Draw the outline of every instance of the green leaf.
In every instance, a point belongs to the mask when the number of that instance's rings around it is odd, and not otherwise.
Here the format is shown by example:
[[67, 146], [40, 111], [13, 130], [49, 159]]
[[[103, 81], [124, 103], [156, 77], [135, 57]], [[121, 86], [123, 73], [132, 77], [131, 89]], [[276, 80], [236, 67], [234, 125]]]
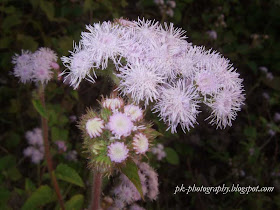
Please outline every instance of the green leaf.
[[24, 49], [28, 49], [32, 51], [35, 51], [38, 47], [38, 41], [37, 43], [34, 39], [34, 37], [22, 34], [17, 34], [17, 39], [20, 43], [22, 48]]
[[126, 175], [128, 179], [132, 182], [140, 194], [143, 200], [144, 200], [142, 189], [142, 187], [140, 179], [138, 173], [138, 168], [136, 164], [132, 160], [128, 160], [125, 166], [120, 168], [121, 172]]
[[11, 192], [6, 189], [1, 187], [0, 190], [0, 204], [2, 205], [6, 204], [6, 203], [9, 199], [11, 195]]
[[167, 160], [170, 164], [177, 165], [179, 164], [179, 158], [177, 152], [173, 149], [169, 147], [165, 147], [166, 157]]
[[16, 167], [12, 167], [7, 170], [7, 176], [11, 179], [9, 180], [15, 181], [19, 181], [17, 180], [21, 179], [22, 176], [18, 169]]
[[47, 119], [47, 113], [46, 111], [39, 100], [32, 100], [33, 105], [37, 112], [43, 117]]
[[22, 210], [27, 210], [36, 209], [40, 209], [38, 208], [45, 205], [56, 200], [56, 197], [54, 192], [49, 186], [45, 185], [44, 185], [40, 187], [27, 199], [22, 208]]
[[28, 193], [35, 191], [36, 188], [33, 182], [28, 178], [26, 178], [25, 181], [25, 191]]
[[72, 196], [70, 200], [65, 203], [65, 206], [66, 210], [77, 210], [82, 209], [84, 201], [84, 196], [80, 194], [78, 194], [73, 196]]
[[83, 181], [79, 175], [74, 169], [70, 167], [65, 164], [59, 164], [56, 169], [55, 172], [56, 177], [61, 180], [77, 185], [81, 187], [84, 187], [84, 185]]
[[53, 2], [52, 2], [41, 0], [40, 3], [40, 7], [41, 9], [46, 15], [50, 21], [53, 21], [54, 19], [55, 10]]
[[56, 127], [52, 127], [51, 129], [51, 133], [52, 141], [62, 140], [66, 140], [68, 139], [68, 135], [69, 131], [65, 129], [60, 129]]
[[245, 127], [244, 131], [244, 135], [248, 138], [255, 139], [257, 138], [257, 132], [255, 127]]
[[10, 168], [16, 165], [16, 158], [12, 155], [8, 155], [3, 157], [0, 159], [0, 169], [2, 172], [2, 170]]

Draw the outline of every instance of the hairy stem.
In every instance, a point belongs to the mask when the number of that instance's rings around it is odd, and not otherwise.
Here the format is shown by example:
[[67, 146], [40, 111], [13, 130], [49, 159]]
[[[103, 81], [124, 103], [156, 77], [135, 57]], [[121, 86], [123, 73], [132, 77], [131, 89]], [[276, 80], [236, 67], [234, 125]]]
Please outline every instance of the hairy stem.
[[[48, 138], [48, 126], [47, 119], [41, 116], [41, 120], [43, 136], [44, 145], [45, 155], [45, 161], [46, 159], [48, 169], [52, 182], [54, 188], [59, 202], [60, 208], [63, 210], [65, 210], [64, 203], [61, 195], [59, 186], [53, 170], [53, 164], [50, 152], [50, 148]], [[44, 87], [42, 84], [39, 88], [39, 95], [41, 103], [44, 109], [46, 108], [45, 104], [45, 100]]]
[[101, 186], [102, 184], [102, 174], [98, 172], [97, 171], [94, 175], [93, 183], [92, 188], [92, 199], [91, 208], [89, 209], [94, 210], [98, 210], [100, 205]]

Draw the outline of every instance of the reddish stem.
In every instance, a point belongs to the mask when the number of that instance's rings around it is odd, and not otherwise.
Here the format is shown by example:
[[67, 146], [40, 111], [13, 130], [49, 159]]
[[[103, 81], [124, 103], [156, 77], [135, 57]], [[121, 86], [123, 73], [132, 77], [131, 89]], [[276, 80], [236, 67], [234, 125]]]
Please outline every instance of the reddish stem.
[[93, 183], [92, 188], [92, 199], [91, 208], [89, 209], [94, 210], [98, 210], [100, 205], [101, 186], [102, 184], [102, 174], [97, 172], [94, 175]]
[[[50, 154], [50, 148], [48, 140], [48, 126], [47, 119], [41, 116], [42, 129], [43, 133], [43, 137], [45, 154], [45, 159], [47, 163], [48, 170], [57, 196], [61, 210], [65, 210], [64, 204], [58, 183], [54, 173], [53, 167], [52, 158]], [[41, 87], [39, 89], [39, 95], [41, 103], [44, 109], [45, 109], [45, 99], [44, 88], [42, 84]]]

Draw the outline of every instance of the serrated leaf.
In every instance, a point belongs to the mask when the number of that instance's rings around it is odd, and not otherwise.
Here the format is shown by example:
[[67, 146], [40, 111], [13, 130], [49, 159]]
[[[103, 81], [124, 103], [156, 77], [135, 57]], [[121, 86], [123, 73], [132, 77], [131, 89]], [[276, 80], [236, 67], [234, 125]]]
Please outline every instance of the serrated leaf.
[[120, 168], [121, 172], [126, 175], [128, 179], [132, 182], [140, 194], [143, 200], [144, 200], [142, 189], [142, 187], [140, 179], [138, 173], [138, 168], [136, 164], [132, 160], [128, 160], [125, 166]]
[[34, 100], [36, 99], [32, 100], [33, 105], [37, 112], [43, 117], [47, 119], [47, 113], [46, 111], [39, 100]]
[[39, 209], [39, 207], [43, 206], [47, 204], [56, 200], [56, 197], [54, 192], [49, 186], [45, 185], [44, 185], [40, 187], [27, 199], [22, 208], [22, 210]]
[[168, 147], [164, 147], [166, 148], [164, 149], [166, 153], [166, 158], [169, 163], [174, 165], [178, 165], [179, 163], [179, 157], [177, 153], [174, 149]]
[[72, 196], [70, 200], [65, 203], [65, 206], [66, 210], [77, 210], [82, 209], [84, 201], [84, 196], [80, 194], [78, 194], [73, 196]]
[[74, 169], [70, 167], [65, 164], [59, 164], [56, 169], [55, 172], [56, 177], [61, 180], [77, 185], [81, 187], [84, 187], [84, 185], [83, 181], [79, 175]]

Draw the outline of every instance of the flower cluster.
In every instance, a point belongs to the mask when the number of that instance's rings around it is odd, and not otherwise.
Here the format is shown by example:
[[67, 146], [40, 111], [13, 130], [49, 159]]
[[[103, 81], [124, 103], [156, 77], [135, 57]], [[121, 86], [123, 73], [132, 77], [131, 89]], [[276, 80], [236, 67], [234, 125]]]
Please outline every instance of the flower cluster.
[[143, 110], [138, 106], [131, 104], [125, 104], [122, 98], [116, 97], [109, 98], [103, 98], [100, 103], [102, 107], [98, 113], [88, 109], [86, 114], [81, 119], [79, 126], [84, 135], [84, 147], [89, 155], [89, 166], [101, 172], [109, 175], [117, 164], [124, 164], [126, 160], [133, 158], [138, 158], [145, 154], [151, 147], [151, 143], [156, 136], [156, 132], [152, 129], [150, 124], [145, 123], [143, 119]]
[[163, 145], [159, 143], [160, 144], [157, 144], [153, 149], [152, 147], [151, 151], [156, 157], [158, 161], [159, 159], [159, 161], [166, 157], [166, 152], [164, 151], [164, 147]]
[[43, 142], [42, 131], [40, 128], [36, 128], [31, 131], [26, 132], [25, 136], [28, 142], [29, 146], [26, 148], [25, 148], [23, 152], [24, 156], [29, 157], [30, 157], [32, 162], [36, 164], [38, 164], [44, 157], [44, 147]]
[[[63, 73], [68, 81], [70, 77], [70, 84], [76, 88], [84, 78], [93, 82], [95, 75], [94, 70], [107, 68], [109, 60], [114, 64], [117, 72], [116, 76], [120, 79], [118, 90], [124, 95], [131, 97], [136, 104], [142, 103], [146, 106], [152, 105], [153, 109], [168, 126], [172, 133], [176, 132], [177, 126], [180, 125], [184, 132], [197, 125], [197, 117], [200, 112], [200, 105], [205, 104], [210, 111], [209, 122], [219, 128], [224, 128], [231, 125], [242, 105], [245, 99], [242, 80], [228, 59], [224, 58], [220, 53], [200, 47], [186, 41], [185, 31], [180, 28], [175, 28], [173, 24], [161, 24], [155, 21], [147, 20], [130, 21], [119, 19], [114, 22], [97, 23], [87, 26], [87, 32], [82, 32], [81, 40], [69, 57], [62, 57], [64, 64], [67, 68]], [[128, 129], [131, 124], [121, 115], [113, 116], [115, 120], [122, 118]], [[122, 130], [118, 133], [113, 133], [117, 136], [129, 136], [129, 131]], [[110, 123], [110, 127], [115, 126]], [[109, 106], [110, 102], [105, 106]]]
[[52, 78], [53, 74], [54, 73], [50, 70], [53, 69], [59, 69], [59, 65], [55, 62], [57, 62], [57, 56], [55, 52], [48, 48], [39, 48], [36, 52], [32, 53], [29, 51], [24, 51], [23, 49], [21, 54], [16, 54], [13, 58], [12, 63], [15, 64], [14, 70], [13, 72], [14, 76], [19, 78], [22, 83], [31, 82], [31, 81], [38, 82], [42, 82], [40, 83], [45, 84]]
[[[131, 207], [128, 209], [137, 209], [136, 207], [143, 209], [134, 202], [141, 200], [141, 198], [140, 194], [133, 183], [124, 175], [122, 173], [119, 177], [119, 183], [113, 188], [112, 193], [112, 194], [114, 198], [114, 203], [111, 209], [123, 209], [127, 206], [129, 205]], [[157, 197], [159, 192], [158, 189], [158, 176], [157, 174], [147, 163], [143, 162], [137, 162], [137, 164], [139, 168], [138, 173], [141, 183], [142, 188], [143, 196], [150, 200], [155, 200]]]
[[174, 16], [174, 12], [173, 10], [176, 6], [176, 2], [172, 0], [167, 0], [166, 2], [163, 0], [154, 0], [154, 3], [159, 7], [161, 15], [164, 16], [166, 15], [172, 17]]
[[60, 141], [56, 141], [55, 143], [57, 147], [58, 151], [62, 153], [67, 151], [67, 147], [65, 141], [64, 141], [58, 140]]

